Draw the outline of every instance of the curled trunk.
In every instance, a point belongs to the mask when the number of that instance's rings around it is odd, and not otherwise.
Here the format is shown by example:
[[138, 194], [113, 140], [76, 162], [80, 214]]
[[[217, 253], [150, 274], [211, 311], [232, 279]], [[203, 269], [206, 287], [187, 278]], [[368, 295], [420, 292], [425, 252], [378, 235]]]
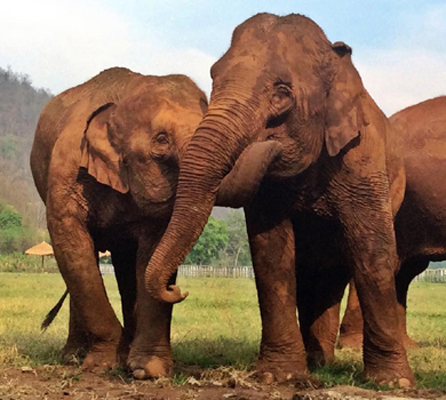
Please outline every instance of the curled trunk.
[[231, 170], [238, 157], [248, 143], [248, 138], [243, 131], [243, 124], [237, 121], [243, 120], [232, 112], [231, 119], [214, 107], [207, 115], [198, 128], [187, 148], [181, 167], [177, 189], [176, 200], [172, 216], [167, 229], [160, 243], [154, 253], [146, 270], [145, 279], [147, 291], [157, 300], [172, 303], [181, 302], [189, 293], [182, 294], [179, 288], [173, 285], [167, 287], [170, 277], [176, 272], [178, 267], [198, 239], [206, 223], [214, 205], [217, 191], [222, 180]]

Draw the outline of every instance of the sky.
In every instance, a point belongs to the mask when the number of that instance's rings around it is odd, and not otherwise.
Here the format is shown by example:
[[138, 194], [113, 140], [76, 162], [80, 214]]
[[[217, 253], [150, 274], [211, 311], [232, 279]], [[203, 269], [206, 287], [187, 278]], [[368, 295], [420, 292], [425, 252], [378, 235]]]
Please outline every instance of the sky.
[[313, 19], [325, 32], [330, 41], [344, 41], [353, 48], [353, 60], [370, 94], [387, 115], [426, 99], [446, 93], [446, 0], [340, 0], [332, 1], [304, 0], [300, 1], [274, 0], [213, 1], [205, 0], [69, 0], [0, 0], [0, 66], [29, 76], [35, 87], [48, 89], [55, 94], [85, 81], [104, 69], [114, 66], [124, 66], [141, 73], [160, 75], [179, 72], [188, 75], [209, 95], [211, 86], [210, 67], [228, 48], [233, 30], [237, 25], [258, 12], [271, 12], [276, 14], [301, 13]]

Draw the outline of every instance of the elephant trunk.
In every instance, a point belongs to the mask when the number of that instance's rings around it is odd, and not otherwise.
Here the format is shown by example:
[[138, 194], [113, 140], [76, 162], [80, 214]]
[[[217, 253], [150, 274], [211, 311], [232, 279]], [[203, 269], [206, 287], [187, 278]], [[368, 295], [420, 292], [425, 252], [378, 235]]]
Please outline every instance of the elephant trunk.
[[186, 149], [180, 171], [175, 204], [172, 216], [166, 231], [151, 259], [145, 273], [145, 279], [146, 287], [152, 297], [160, 301], [175, 303], [182, 301], [189, 293], [182, 294], [179, 288], [173, 285], [167, 287], [170, 278], [177, 270], [180, 264], [198, 239], [211, 213], [219, 186], [225, 175], [229, 173], [240, 154], [248, 144], [249, 139], [243, 126], [239, 121], [243, 120], [243, 115], [236, 115], [235, 111], [231, 113], [229, 118], [222, 108], [214, 105], [200, 124]]

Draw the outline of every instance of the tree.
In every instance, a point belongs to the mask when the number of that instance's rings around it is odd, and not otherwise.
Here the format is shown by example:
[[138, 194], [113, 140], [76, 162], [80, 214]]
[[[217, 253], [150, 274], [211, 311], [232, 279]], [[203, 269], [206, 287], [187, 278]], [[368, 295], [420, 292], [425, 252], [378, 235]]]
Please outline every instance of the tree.
[[2, 205], [2, 209], [0, 213], [0, 230], [22, 229], [22, 217], [13, 207], [9, 205]]
[[27, 237], [29, 232], [24, 230], [22, 224], [22, 217], [12, 206], [4, 203], [0, 203], [0, 253], [11, 253], [17, 251], [23, 251], [27, 241]]
[[228, 214], [226, 218], [228, 229], [228, 244], [225, 251], [228, 262], [231, 266], [246, 265], [250, 265], [252, 264], [249, 244], [245, 219], [243, 211], [239, 210], [231, 210]]
[[225, 221], [215, 219], [211, 215], [198, 241], [195, 245], [190, 253], [186, 258], [185, 263], [188, 264], [209, 264], [217, 259], [218, 259], [220, 253], [226, 248], [228, 241], [227, 225]]

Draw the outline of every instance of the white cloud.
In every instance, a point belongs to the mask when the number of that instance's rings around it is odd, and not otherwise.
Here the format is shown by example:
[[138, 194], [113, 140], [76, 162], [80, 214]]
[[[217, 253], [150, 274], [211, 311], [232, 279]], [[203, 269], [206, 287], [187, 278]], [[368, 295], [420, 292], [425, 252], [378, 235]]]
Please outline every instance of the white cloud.
[[441, 95], [446, 95], [446, 31], [446, 5], [434, 5], [415, 15], [408, 15], [399, 30], [400, 34], [388, 48], [378, 49], [361, 49], [355, 54], [354, 61], [363, 79], [365, 86], [377, 103], [386, 114], [390, 115], [401, 109], [427, 99]]
[[[5, 67], [9, 65], [16, 71], [28, 74], [36, 87], [45, 87], [56, 93], [87, 80], [104, 69], [114, 66], [125, 66], [142, 73], [153, 74], [184, 73], [193, 78], [201, 88], [209, 94], [211, 83], [208, 71], [216, 58], [194, 48], [178, 47], [166, 32], [158, 31], [143, 19], [148, 16], [156, 17], [159, 6], [154, 2], [146, 2], [144, 16], [121, 13], [112, 9], [109, 0], [38, 0], [3, 1], [0, 17], [0, 66]], [[389, 114], [414, 103], [446, 92], [446, 4], [428, 7], [414, 15], [402, 15], [402, 24], [393, 32], [399, 32], [386, 48], [355, 48], [354, 59], [367, 88], [384, 111]], [[170, 0], [163, 8], [175, 10], [176, 0]]]
[[209, 69], [215, 59], [195, 49], [178, 49], [174, 47], [167, 48], [153, 39], [148, 28], [142, 37], [135, 37], [136, 33], [132, 26], [132, 21], [106, 8], [105, 4], [82, 0], [75, 2], [60, 0], [43, 0], [36, 2], [27, 0], [8, 2], [2, 9], [0, 20], [0, 65], [4, 67], [10, 65], [13, 70], [30, 75], [35, 86], [48, 88], [56, 93], [83, 82], [106, 68], [114, 66], [124, 66], [146, 74], [186, 73], [204, 89], [209, 92], [210, 88]]
[[377, 103], [388, 116], [395, 112], [429, 98], [446, 94], [446, 54], [438, 54], [424, 49], [402, 48], [396, 48], [387, 50], [373, 50], [362, 53], [356, 60], [356, 65], [361, 75], [365, 86]]

